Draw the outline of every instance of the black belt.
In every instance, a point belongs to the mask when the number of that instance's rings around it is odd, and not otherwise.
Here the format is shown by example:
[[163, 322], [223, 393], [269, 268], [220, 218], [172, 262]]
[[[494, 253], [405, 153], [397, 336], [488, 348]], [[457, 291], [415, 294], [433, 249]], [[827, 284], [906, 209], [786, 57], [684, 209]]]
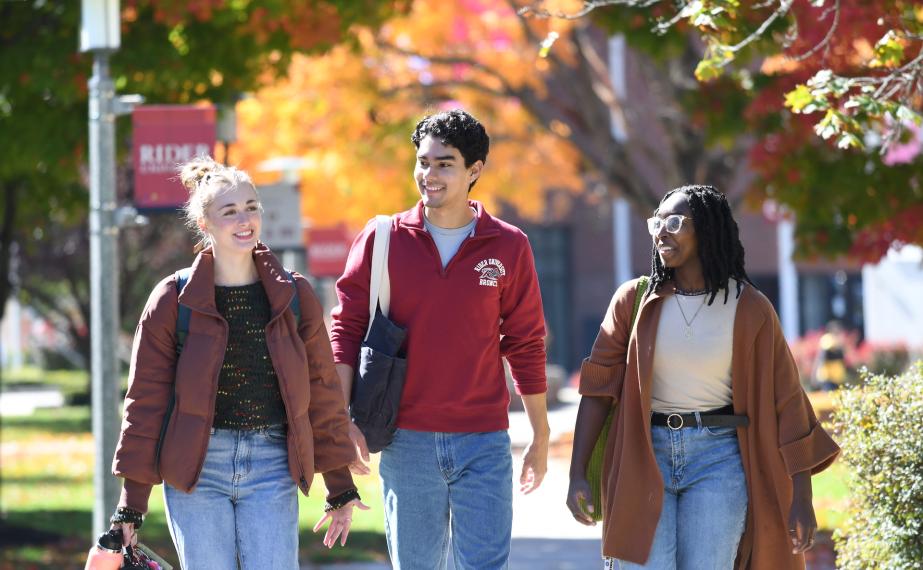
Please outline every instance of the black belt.
[[749, 423], [748, 417], [744, 415], [734, 415], [732, 406], [728, 406], [703, 412], [682, 414], [678, 413], [665, 414], [656, 412], [651, 414], [651, 425], [658, 426], [665, 426], [675, 430], [685, 427], [693, 427], [697, 426], [708, 427], [746, 427]]

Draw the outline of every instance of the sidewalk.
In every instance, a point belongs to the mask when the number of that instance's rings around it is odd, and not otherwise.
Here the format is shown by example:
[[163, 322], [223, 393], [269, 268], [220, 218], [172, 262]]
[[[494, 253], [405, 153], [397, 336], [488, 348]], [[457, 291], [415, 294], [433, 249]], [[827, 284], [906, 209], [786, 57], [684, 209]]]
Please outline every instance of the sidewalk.
[[[600, 527], [585, 527], [575, 522], [565, 505], [568, 476], [569, 458], [550, 458], [548, 471], [542, 486], [528, 497], [518, 492], [518, 472], [522, 450], [531, 440], [531, 428], [524, 412], [511, 412], [509, 432], [514, 450], [514, 488], [512, 540], [510, 570], [593, 570], [602, 568], [600, 549]], [[549, 412], [549, 422], [551, 429], [551, 442], [573, 431], [579, 397], [572, 389], [564, 388], [561, 394], [562, 403]], [[363, 564], [304, 565], [301, 570], [388, 570], [390, 565], [382, 563], [361, 563]], [[448, 569], [454, 570], [450, 554]]]
[[[512, 541], [510, 563], [510, 570], [602, 570], [600, 543], [601, 527], [586, 527], [576, 522], [565, 505], [568, 482], [569, 457], [550, 457], [548, 471], [541, 487], [527, 497], [518, 492], [518, 471], [522, 450], [530, 442], [531, 428], [524, 412], [511, 412], [509, 432], [514, 450], [514, 488]], [[564, 388], [561, 393], [561, 404], [548, 411], [552, 442], [559, 440], [562, 436], [573, 432], [579, 400], [579, 396], [574, 389]], [[391, 565], [383, 563], [364, 563], [366, 564], [304, 565], [301, 570], [389, 570]], [[807, 563], [807, 570], [834, 570], [832, 553], [815, 548]], [[455, 570], [450, 553], [448, 570]]]

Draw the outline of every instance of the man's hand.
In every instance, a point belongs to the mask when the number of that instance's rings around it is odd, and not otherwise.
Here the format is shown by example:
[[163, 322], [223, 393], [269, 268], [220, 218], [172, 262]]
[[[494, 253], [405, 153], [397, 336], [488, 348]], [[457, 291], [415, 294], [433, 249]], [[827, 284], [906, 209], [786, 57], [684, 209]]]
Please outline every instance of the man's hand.
[[533, 432], [532, 443], [524, 450], [522, 470], [520, 477], [520, 491], [525, 494], [529, 494], [539, 487], [547, 471], [547, 462], [550, 433], [547, 416], [546, 393], [522, 395], [523, 404]]
[[519, 481], [521, 486], [520, 491], [526, 495], [536, 490], [541, 484], [547, 471], [548, 443], [548, 438], [546, 434], [544, 437], [535, 437], [528, 447], [524, 451], [522, 469]]
[[352, 473], [358, 475], [368, 475], [371, 471], [368, 465], [370, 458], [366, 440], [361, 431], [355, 423], [351, 421], [349, 423], [349, 436], [355, 446], [357, 454], [354, 462], [349, 465], [349, 468]]
[[[352, 441], [356, 451], [356, 460], [349, 465], [350, 472], [357, 475], [367, 475], [371, 472], [368, 464], [370, 460], [368, 448], [366, 440], [360, 429], [350, 419], [348, 429], [350, 438]], [[347, 404], [346, 412], [349, 417], [349, 411], [348, 404], [351, 400], [352, 385], [353, 379], [353, 368], [348, 365], [339, 363], [334, 366], [340, 382], [344, 400]]]

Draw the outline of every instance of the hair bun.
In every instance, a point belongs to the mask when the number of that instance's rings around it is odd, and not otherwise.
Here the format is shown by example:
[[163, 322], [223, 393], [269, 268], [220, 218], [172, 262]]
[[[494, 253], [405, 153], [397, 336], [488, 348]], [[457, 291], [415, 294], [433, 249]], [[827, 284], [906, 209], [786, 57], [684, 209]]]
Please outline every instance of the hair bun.
[[180, 178], [183, 185], [191, 194], [199, 184], [207, 175], [220, 169], [221, 165], [209, 156], [199, 156], [182, 165], [180, 172]]

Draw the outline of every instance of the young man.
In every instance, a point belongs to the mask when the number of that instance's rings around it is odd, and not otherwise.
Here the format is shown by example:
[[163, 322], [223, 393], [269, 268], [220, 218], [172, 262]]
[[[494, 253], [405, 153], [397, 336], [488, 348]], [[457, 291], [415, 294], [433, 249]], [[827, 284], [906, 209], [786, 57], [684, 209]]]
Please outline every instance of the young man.
[[[383, 484], [387, 541], [393, 567], [404, 570], [445, 568], [450, 531], [456, 568], [484, 570], [507, 567], [512, 523], [512, 465], [507, 408], [509, 399], [501, 357], [506, 357], [532, 426], [533, 438], [524, 455], [520, 478], [521, 492], [528, 493], [539, 487], [546, 471], [549, 430], [547, 420], [543, 309], [530, 246], [522, 231], [489, 215], [478, 201], [468, 201], [468, 193], [483, 171], [490, 140], [483, 126], [465, 111], [453, 110], [423, 118], [410, 138], [418, 150], [414, 178], [422, 199], [415, 207], [393, 217], [390, 239], [389, 264], [391, 298], [389, 318], [407, 329], [406, 352], [408, 363], [394, 441], [382, 451], [380, 469]], [[350, 401], [354, 369], [368, 322], [370, 270], [375, 228], [374, 221], [355, 239], [344, 274], [337, 283], [338, 307], [334, 310], [331, 341], [346, 401]], [[363, 461], [369, 461], [363, 434], [353, 424], [352, 435]], [[367, 467], [359, 461], [353, 471], [368, 473]]]

